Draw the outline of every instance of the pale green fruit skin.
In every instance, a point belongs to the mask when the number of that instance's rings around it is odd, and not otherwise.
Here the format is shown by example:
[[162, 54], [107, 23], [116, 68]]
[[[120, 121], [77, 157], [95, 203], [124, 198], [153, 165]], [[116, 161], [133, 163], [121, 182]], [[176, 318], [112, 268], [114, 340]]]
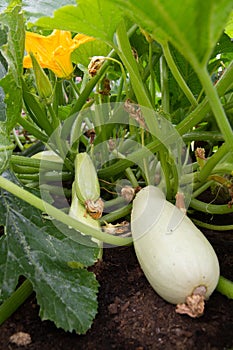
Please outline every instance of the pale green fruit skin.
[[205, 286], [207, 291], [204, 299], [208, 299], [216, 287], [218, 282], [220, 273], [218, 260], [214, 250], [211, 245], [201, 232], [183, 212], [166, 200], [161, 190], [153, 186], [147, 186], [138, 193], [133, 203], [133, 208], [131, 216], [131, 227], [135, 250], [139, 262], [143, 271], [149, 282], [154, 289], [162, 298], [171, 303], [176, 304], [185, 302], [186, 297], [192, 294], [195, 289], [199, 286]]
[[88, 200], [96, 201], [100, 196], [100, 190], [99, 183], [97, 175], [96, 170], [90, 157], [86, 152], [77, 154], [75, 161], [75, 186], [76, 194], [80, 201], [84, 203]]
[[61, 163], [63, 163], [63, 159], [57, 155], [54, 151], [50, 150], [46, 150], [44, 151], [39, 152], [35, 154], [30, 158], [32, 158], [42, 160], [46, 160]]

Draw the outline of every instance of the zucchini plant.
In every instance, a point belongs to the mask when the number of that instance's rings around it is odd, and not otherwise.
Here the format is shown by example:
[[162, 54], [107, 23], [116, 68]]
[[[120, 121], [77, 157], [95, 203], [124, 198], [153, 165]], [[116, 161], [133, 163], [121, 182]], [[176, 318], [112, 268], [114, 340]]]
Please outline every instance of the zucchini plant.
[[[94, 274], [87, 269], [102, 257], [103, 247], [135, 244], [136, 253], [140, 249], [134, 237], [138, 229], [132, 222], [132, 236], [130, 230], [130, 223], [147, 188], [158, 188], [166, 207], [172, 209], [177, 192], [183, 192], [186, 209], [196, 226], [218, 230], [232, 230], [233, 174], [233, 95], [232, 0], [204, 1], [195, 0], [176, 1], [176, 5], [170, 0], [157, 1], [149, 0], [143, 4], [139, 1], [103, 0], [60, 0], [55, 2], [9, 0], [0, 5], [0, 167], [1, 171], [0, 182], [1, 235], [0, 240], [0, 321], [1, 323], [35, 290], [42, 319], [50, 319], [65, 330], [84, 334], [90, 327], [97, 312], [98, 282]], [[170, 248], [184, 243], [186, 226], [191, 228], [209, 252], [209, 270], [204, 273], [200, 268], [200, 285], [207, 288], [206, 298], [216, 288], [231, 299], [233, 292], [232, 282], [219, 274], [217, 258], [212, 248], [193, 223], [185, 216], [181, 234], [172, 236]], [[155, 290], [168, 301], [182, 303], [197, 286], [195, 281], [185, 294], [173, 300], [165, 295], [155, 281]], [[208, 222], [208, 215], [228, 215], [225, 225], [213, 225]], [[209, 190], [215, 199], [222, 195], [221, 203], [204, 203], [200, 196]], [[143, 225], [146, 215], [153, 216], [147, 202], [145, 206], [146, 214], [139, 221]], [[207, 287], [203, 281], [211, 270], [213, 279]], [[191, 216], [192, 212], [205, 214], [203, 221]], [[192, 256], [195, 262], [200, 257], [199, 248]], [[171, 281], [166, 273], [164, 282]], [[149, 235], [144, 240], [150, 246]], [[138, 259], [144, 265], [144, 255]], [[154, 276], [149, 279], [153, 286]], [[171, 262], [176, 264], [177, 257]]]

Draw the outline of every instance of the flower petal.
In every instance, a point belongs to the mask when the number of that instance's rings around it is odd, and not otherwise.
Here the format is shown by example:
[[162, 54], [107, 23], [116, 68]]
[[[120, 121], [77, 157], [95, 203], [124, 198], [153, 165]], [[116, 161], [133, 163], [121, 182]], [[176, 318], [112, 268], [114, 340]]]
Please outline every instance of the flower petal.
[[[87, 36], [83, 34], [78, 34], [72, 39], [70, 31], [54, 30], [50, 35], [46, 36], [31, 32], [26, 32], [26, 36], [25, 47], [27, 53], [33, 53], [36, 59], [42, 68], [47, 68], [53, 71], [58, 77], [65, 78], [70, 77], [73, 71], [73, 66], [71, 60], [71, 53], [82, 44], [89, 41], [95, 40], [94, 38]], [[29, 55], [24, 57], [23, 64], [24, 68], [32, 68], [32, 64], [31, 59]]]

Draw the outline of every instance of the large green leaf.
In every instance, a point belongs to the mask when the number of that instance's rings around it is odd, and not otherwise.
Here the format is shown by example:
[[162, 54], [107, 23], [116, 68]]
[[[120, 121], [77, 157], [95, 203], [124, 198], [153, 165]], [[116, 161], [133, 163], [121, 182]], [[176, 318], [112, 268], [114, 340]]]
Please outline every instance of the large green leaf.
[[23, 0], [22, 4], [24, 12], [26, 16], [28, 21], [33, 22], [39, 18], [43, 16], [52, 16], [54, 10], [66, 5], [72, 5], [76, 4], [76, 0], [58, 0], [54, 1], [42, 0]]
[[122, 17], [122, 11], [118, 8], [112, 3], [107, 0], [81, 0], [76, 2], [79, 4], [76, 6], [68, 5], [61, 8], [55, 11], [53, 18], [47, 17], [41, 18], [35, 23], [36, 25], [50, 29], [60, 29], [67, 30], [75, 32], [80, 32], [103, 40], [108, 42], [112, 42], [114, 33], [116, 28]]
[[232, 38], [233, 38], [233, 9], [230, 15], [227, 23], [225, 28], [225, 32]]
[[10, 6], [4, 12], [0, 14], [0, 20], [2, 27], [7, 35], [7, 43], [1, 45], [2, 39], [1, 41], [0, 52], [7, 64], [7, 71], [5, 76], [0, 81], [0, 87], [2, 87], [1, 94], [3, 100], [3, 96], [6, 110], [6, 124], [8, 133], [13, 128], [21, 111], [22, 105], [22, 98], [21, 77], [23, 69], [22, 65], [24, 52], [24, 20], [20, 5], [17, 4], [21, 1], [15, 1], [16, 5], [14, 7]]
[[1, 0], [0, 5], [0, 12], [3, 12], [8, 6], [11, 1], [12, 0]]
[[187, 1], [179, 0], [175, 2], [172, 0], [147, 0], [145, 3], [140, 0], [111, 0], [109, 1], [119, 6], [137, 23], [150, 32], [154, 39], [162, 43], [168, 41], [172, 43], [192, 64], [202, 66], [206, 64], [213, 49], [224, 28], [230, 13], [233, 7], [232, 0], [185, 0]]
[[[63, 233], [62, 229], [71, 230], [65, 226], [58, 229], [52, 221], [42, 218], [40, 211], [30, 206], [21, 200], [2, 190], [0, 201], [1, 216], [0, 223], [5, 225], [5, 232], [0, 241], [0, 299], [4, 300], [12, 293], [15, 288], [20, 275], [27, 277], [32, 283], [37, 296], [37, 300], [40, 306], [40, 315], [42, 319], [50, 319], [58, 326], [68, 331], [75, 331], [79, 333], [85, 333], [90, 326], [97, 311], [97, 298], [98, 284], [93, 273], [87, 271], [86, 267], [92, 265], [97, 259], [99, 248], [87, 237], [75, 232], [80, 242], [76, 242], [67, 238]], [[76, 268], [69, 267], [74, 265]]]
[[108, 45], [104, 42], [99, 40], [96, 40], [85, 43], [78, 48], [72, 53], [72, 60], [73, 62], [78, 64], [79, 63], [86, 67], [87, 67], [90, 62], [91, 57], [96, 56], [106, 56], [108, 55], [110, 50], [109, 45]]

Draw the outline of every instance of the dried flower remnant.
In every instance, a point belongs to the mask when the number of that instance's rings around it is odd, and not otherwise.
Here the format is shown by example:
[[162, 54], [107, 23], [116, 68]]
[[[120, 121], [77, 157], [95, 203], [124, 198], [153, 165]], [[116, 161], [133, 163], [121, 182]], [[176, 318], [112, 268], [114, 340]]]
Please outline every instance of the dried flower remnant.
[[178, 304], [177, 303], [176, 309], [176, 313], [182, 314], [186, 314], [191, 317], [194, 318], [196, 318], [202, 316], [204, 312], [204, 304], [205, 306], [204, 300], [204, 296], [202, 295], [196, 294], [198, 295], [193, 294], [192, 296], [188, 296], [186, 299], [186, 303]]
[[91, 60], [88, 66], [88, 70], [89, 74], [93, 77], [94, 76], [98, 73], [98, 71], [101, 67], [105, 59], [105, 57], [103, 56], [93, 56], [91, 59]]
[[105, 232], [112, 235], [120, 235], [126, 237], [131, 235], [130, 226], [130, 225], [128, 221], [123, 221], [123, 222], [115, 224], [115, 225], [110, 223], [106, 223], [106, 225], [101, 228], [105, 231], [103, 232]]
[[122, 188], [121, 191], [121, 195], [128, 203], [132, 201], [135, 195], [135, 189], [133, 187], [129, 186], [126, 186]]
[[91, 200], [86, 200], [85, 203], [85, 207], [90, 216], [94, 219], [99, 219], [102, 215], [104, 207], [104, 203], [102, 199], [100, 198], [95, 201]]
[[90, 41], [95, 40], [94, 38], [87, 36], [83, 34], [76, 34], [73, 39], [69, 31], [55, 30], [49, 35], [45, 36], [32, 32], [26, 32], [25, 48], [28, 53], [28, 55], [24, 57], [23, 64], [24, 68], [32, 68], [32, 61], [30, 55], [32, 53], [42, 68], [47, 68], [53, 71], [57, 77], [62, 78], [71, 78], [73, 71], [73, 67], [71, 59], [71, 53], [80, 46], [80, 45]]
[[205, 149], [203, 148], [198, 148], [200, 147], [196, 148], [195, 152], [195, 156], [198, 164], [199, 164], [200, 168], [201, 168], [205, 165], [206, 161], [205, 154]]

